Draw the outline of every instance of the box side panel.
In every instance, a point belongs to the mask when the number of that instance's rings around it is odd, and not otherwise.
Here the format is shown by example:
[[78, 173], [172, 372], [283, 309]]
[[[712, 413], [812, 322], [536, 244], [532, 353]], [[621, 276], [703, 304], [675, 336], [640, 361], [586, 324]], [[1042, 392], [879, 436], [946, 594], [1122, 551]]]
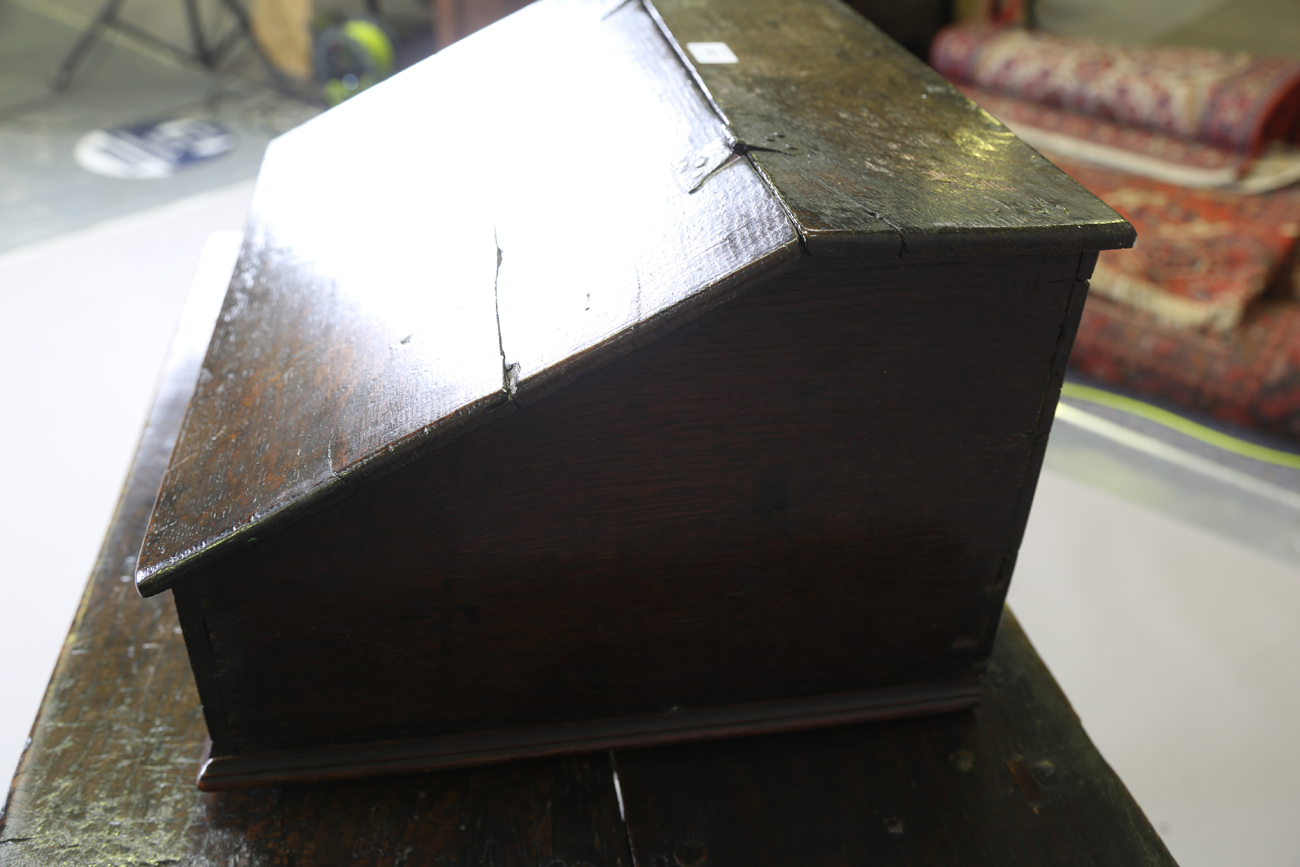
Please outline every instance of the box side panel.
[[172, 592], [185, 644], [186, 651], [199, 693], [199, 697], [210, 738], [217, 742], [229, 741], [229, 728], [220, 684], [217, 677], [216, 666], [207, 626], [204, 620], [200, 601], [202, 594], [196, 588], [196, 582], [183, 582], [173, 587]]
[[956, 680], [979, 668], [996, 625], [1008, 564], [1024, 524], [1022, 503], [1076, 283], [1079, 255], [975, 261], [852, 263], [796, 271], [581, 379], [559, 392], [365, 487], [352, 497], [230, 557], [205, 580], [202, 605], [231, 729], [218, 750], [243, 751], [499, 730]]

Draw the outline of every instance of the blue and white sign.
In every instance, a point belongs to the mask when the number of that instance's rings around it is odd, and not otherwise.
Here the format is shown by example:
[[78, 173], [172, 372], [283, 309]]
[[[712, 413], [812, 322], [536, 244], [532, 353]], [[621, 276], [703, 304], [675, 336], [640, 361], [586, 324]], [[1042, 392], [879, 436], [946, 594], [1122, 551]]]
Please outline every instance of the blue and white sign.
[[237, 141], [235, 135], [214, 122], [195, 118], [176, 118], [126, 127], [94, 131], [81, 138], [74, 147], [74, 157], [79, 165], [89, 171], [106, 177], [136, 179], [164, 178], [187, 166], [214, 158], [233, 150]]

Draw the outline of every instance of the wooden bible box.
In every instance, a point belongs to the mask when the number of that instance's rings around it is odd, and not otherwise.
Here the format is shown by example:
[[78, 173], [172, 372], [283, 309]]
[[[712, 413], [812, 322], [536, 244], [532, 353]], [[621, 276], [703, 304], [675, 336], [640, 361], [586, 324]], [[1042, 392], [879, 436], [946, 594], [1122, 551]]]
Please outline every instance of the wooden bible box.
[[199, 784], [205, 789], [397, 771], [899, 716], [970, 706], [994, 637], [1096, 251], [1133, 243], [1131, 227], [846, 6], [832, 0], [541, 0], [275, 141], [266, 154], [242, 250], [144, 540], [135, 580], [144, 596], [172, 588], [211, 737]]

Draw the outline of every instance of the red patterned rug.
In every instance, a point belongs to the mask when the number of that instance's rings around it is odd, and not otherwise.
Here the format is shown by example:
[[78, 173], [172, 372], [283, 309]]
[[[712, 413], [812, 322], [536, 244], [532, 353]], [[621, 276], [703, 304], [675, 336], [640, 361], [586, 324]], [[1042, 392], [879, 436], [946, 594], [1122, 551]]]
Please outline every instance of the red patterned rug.
[[1238, 328], [1224, 334], [1164, 326], [1149, 314], [1095, 295], [1088, 300], [1071, 358], [1071, 368], [1136, 394], [1162, 398], [1180, 405], [1205, 412], [1221, 420], [1300, 440], [1300, 304], [1277, 299], [1262, 299], [1253, 305]]
[[1252, 196], [1188, 188], [1113, 171], [1075, 164], [1049, 154], [1059, 166], [1130, 221], [1139, 233], [1135, 248], [1101, 253], [1092, 282], [1093, 292], [1146, 311], [1164, 325], [1226, 332], [1239, 325], [1249, 304], [1272, 286], [1284, 290], [1292, 287], [1291, 271], [1300, 230], [1300, 187], [1295, 186], [1265, 194]]
[[974, 99], [1132, 222], [1139, 233], [1134, 249], [1101, 253], [1071, 361], [1074, 370], [1141, 395], [1162, 398], [1225, 420], [1300, 440], [1300, 303], [1295, 302], [1297, 239], [1300, 234], [1300, 185], [1285, 186], [1300, 176], [1300, 60], [1255, 59], [1240, 54], [1099, 44], [1010, 28], [963, 24], [940, 32], [931, 49], [932, 64]]
[[1266, 58], [1198, 49], [1119, 45], [1062, 37], [1015, 27], [959, 25], [942, 30], [931, 45], [930, 64], [1032, 145], [1071, 158], [1186, 185], [1239, 188], [1250, 193], [1275, 188], [1300, 178], [1300, 59]]

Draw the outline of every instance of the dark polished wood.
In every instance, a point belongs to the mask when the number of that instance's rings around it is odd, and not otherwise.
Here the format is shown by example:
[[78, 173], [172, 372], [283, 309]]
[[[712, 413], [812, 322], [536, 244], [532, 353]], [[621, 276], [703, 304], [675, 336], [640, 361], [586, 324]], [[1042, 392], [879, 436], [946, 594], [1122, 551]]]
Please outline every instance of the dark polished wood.
[[953, 0], [910, 0], [904, 4], [891, 0], [846, 0], [850, 6], [915, 55], [921, 58], [927, 57], [930, 44], [937, 31], [953, 21]]
[[[733, 1], [544, 0], [274, 142], [265, 159], [243, 248], [143, 542], [135, 579], [146, 596], [172, 587], [212, 741], [203, 787], [381, 772], [914, 714], [971, 704], [994, 638], [1096, 249], [1132, 241], [1128, 225], [835, 0], [759, 5], [747, 16]], [[691, 45], [714, 34], [744, 58], [737, 63], [699, 64]], [[759, 147], [749, 134], [786, 117], [792, 138]], [[899, 96], [895, 116], [877, 116], [899, 88], [934, 98], [920, 107]], [[505, 55], [528, 76], [502, 71]]]
[[[143, 548], [139, 568], [141, 592], [152, 593], [222, 552], [349, 491], [370, 472], [382, 472], [537, 398], [594, 366], [606, 363], [793, 264], [799, 257], [798, 238], [770, 189], [741, 161], [718, 171], [694, 194], [681, 189], [675, 161], [717, 137], [718, 120], [647, 15], [637, 5], [570, 3], [537, 4], [271, 143], [249, 214], [250, 229], [203, 377]], [[498, 57], [509, 56], [528, 76], [504, 75]], [[336, 153], [366, 153], [352, 168], [339, 165]], [[405, 213], [378, 205], [391, 198]]]
[[[1133, 229], [1097, 198], [1083, 194], [1062, 172], [844, 3], [777, 0], [647, 0], [647, 4], [757, 167], [768, 178], [791, 213], [810, 252], [818, 256], [855, 255], [915, 256], [1092, 250], [1133, 244]], [[740, 60], [736, 63], [699, 63], [686, 47], [690, 42], [725, 42]]]
[[[417, 751], [438, 765], [461, 742], [463, 763], [486, 755], [476, 736], [495, 732], [521, 754], [627, 733], [629, 722], [648, 740], [706, 734], [693, 718], [717, 719], [721, 708], [770, 703], [773, 729], [791, 716], [781, 702], [913, 684], [933, 686], [912, 704], [843, 698], [863, 718], [891, 716], [972, 699], [971, 678], [989, 652], [1045, 437], [1044, 394], [1057, 386], [1066, 355], [1056, 341], [1083, 292], [1077, 257], [894, 264], [873, 269], [845, 259], [792, 272], [488, 427], [478, 429], [213, 566], [206, 579], [175, 586], [183, 626], [208, 644], [195, 658], [217, 756], [278, 752], [284, 765], [312, 775], [311, 747], [425, 738]], [[941, 406], [932, 426], [918, 431], [909, 406]], [[988, 340], [989, 321], [1001, 322], [1000, 340]], [[516, 731], [542, 728], [531, 742]]]
[[1135, 815], [1132, 798], [1088, 740], [1070, 706], [1013, 618], [1007, 613], [984, 684], [985, 700], [977, 710], [911, 720], [624, 753], [616, 756], [628, 832], [640, 865], [743, 864], [752, 867], [835, 867], [846, 864], [897, 865], [1173, 865], [1172, 857], [1144, 819]]
[[1149, 823], [1091, 743], [1056, 685], [1013, 619], [1004, 615], [976, 709], [929, 718], [673, 747], [499, 764], [489, 768], [400, 775], [377, 779], [203, 793], [193, 787], [206, 732], [174, 609], [167, 595], [138, 599], [127, 574], [201, 364], [223, 283], [208, 280], [193, 293], [107, 537], [0, 815], [0, 864], [4, 867], [237, 864], [246, 866], [351, 864], [542, 865], [809, 864], [1092, 865], [1173, 863]]
[[302, 783], [499, 763], [503, 761], [690, 741], [712, 740], [764, 733], [820, 728], [870, 720], [894, 719], [959, 710], [971, 706], [979, 699], [979, 685], [972, 678], [962, 683], [874, 689], [855, 693], [697, 710], [681, 710], [617, 720], [594, 720], [566, 725], [532, 726], [507, 732], [491, 731], [485, 734], [446, 735], [407, 740], [395, 740], [214, 755], [210, 738], [200, 761], [200, 788], [213, 791], [274, 783]]

